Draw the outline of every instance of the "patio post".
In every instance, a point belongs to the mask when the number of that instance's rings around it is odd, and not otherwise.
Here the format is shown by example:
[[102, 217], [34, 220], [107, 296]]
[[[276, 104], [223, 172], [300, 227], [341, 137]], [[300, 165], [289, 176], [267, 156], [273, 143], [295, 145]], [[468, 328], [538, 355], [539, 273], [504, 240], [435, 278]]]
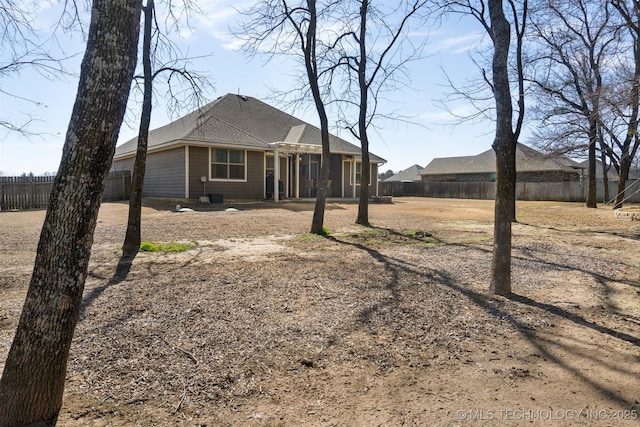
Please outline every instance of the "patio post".
[[273, 189], [275, 203], [279, 203], [279, 187], [280, 176], [279, 153], [279, 148], [278, 150], [279, 145], [275, 143], [274, 152], [274, 191]]

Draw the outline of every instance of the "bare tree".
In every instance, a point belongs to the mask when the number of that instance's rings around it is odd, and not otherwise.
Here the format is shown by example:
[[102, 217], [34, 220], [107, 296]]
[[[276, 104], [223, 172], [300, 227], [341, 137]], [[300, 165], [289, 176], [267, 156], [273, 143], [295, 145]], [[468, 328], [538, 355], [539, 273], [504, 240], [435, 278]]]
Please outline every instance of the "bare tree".
[[[525, 105], [524, 52], [523, 48], [528, 18], [528, 1], [517, 2], [510, 0], [506, 1], [512, 22], [507, 19], [502, 0], [489, 0], [477, 1], [462, 0], [458, 1], [444, 1], [444, 11], [473, 16], [482, 26], [491, 40], [493, 49], [490, 75], [483, 67], [482, 74], [485, 82], [490, 90], [494, 101], [496, 130], [492, 147], [496, 156], [496, 181], [494, 223], [494, 240], [491, 273], [490, 291], [495, 294], [506, 295], [511, 293], [511, 268], [512, 222], [516, 220], [515, 211], [516, 161], [515, 163], [516, 145], [524, 123]], [[510, 73], [510, 53], [514, 59], [517, 113], [515, 124]], [[516, 41], [512, 42], [512, 31]], [[479, 113], [486, 116], [486, 110]]]
[[[391, 7], [386, 7], [379, 2], [368, 0], [358, 0], [348, 3], [340, 9], [342, 26], [346, 31], [337, 37], [329, 52], [336, 56], [334, 73], [342, 69], [347, 71], [344, 80], [343, 95], [336, 97], [340, 103], [346, 104], [346, 112], [342, 113], [347, 129], [361, 144], [361, 164], [359, 206], [356, 223], [369, 226], [368, 208], [369, 198], [369, 184], [371, 177], [369, 146], [369, 129], [379, 115], [378, 106], [383, 93], [391, 89], [397, 89], [399, 74], [407, 73], [404, 67], [406, 63], [419, 57], [420, 48], [407, 42], [407, 29], [409, 21], [417, 16], [429, 2], [425, 0], [410, 0], [399, 2]], [[348, 116], [351, 106], [355, 107], [357, 120], [350, 120]]]
[[618, 172], [618, 186], [614, 204], [614, 208], [621, 208], [625, 199], [625, 190], [631, 167], [640, 147], [640, 139], [638, 135], [638, 126], [640, 106], [640, 5], [638, 1], [612, 0], [611, 4], [619, 12], [628, 31], [633, 61], [633, 71], [625, 74], [629, 76], [626, 80], [626, 90], [622, 91], [623, 95], [619, 102], [613, 104], [616, 109], [618, 117], [624, 117], [626, 124], [626, 131], [623, 138], [619, 138], [616, 134], [609, 129], [611, 137], [618, 149], [617, 156], [615, 151], [611, 149], [611, 157]]
[[[443, 102], [446, 109], [448, 103], [462, 100], [471, 104], [475, 111], [465, 116], [453, 115], [460, 121], [490, 120], [497, 121], [497, 112], [492, 70], [495, 53], [496, 42], [493, 37], [493, 31], [488, 1], [452, 0], [443, 0], [441, 6], [446, 13], [472, 17], [480, 24], [491, 40], [490, 48], [486, 52], [480, 44], [471, 55], [471, 59], [478, 68], [480, 77], [471, 79], [467, 85], [461, 86], [447, 77], [452, 91]], [[513, 193], [508, 204], [502, 207], [508, 209], [512, 221], [516, 222], [516, 201], [515, 190], [516, 186], [515, 147], [518, 142], [524, 124], [525, 112], [525, 57], [524, 46], [527, 29], [529, 5], [527, 0], [519, 2], [512, 0], [506, 0], [507, 12], [502, 11], [511, 31], [510, 36], [507, 55], [508, 74], [511, 90], [515, 95], [511, 98], [512, 114], [516, 116], [513, 125], [513, 141], [514, 147], [511, 160], [513, 166], [509, 168], [509, 177], [502, 177], [509, 180]], [[513, 109], [514, 103], [517, 109]]]
[[[601, 120], [601, 101], [604, 88], [603, 69], [605, 62], [611, 59], [616, 50], [616, 44], [618, 37], [616, 27], [611, 25], [611, 10], [609, 1], [577, 0], [571, 0], [564, 2], [546, 1], [534, 12], [533, 27], [541, 49], [535, 56], [537, 74], [531, 79], [538, 91], [538, 104], [543, 112], [545, 128], [556, 134], [551, 139], [567, 151], [572, 148], [586, 147], [588, 155], [588, 186], [586, 206], [592, 208], [597, 207], [596, 194], [596, 161]], [[576, 137], [585, 142], [581, 145], [575, 143]]]
[[304, 75], [302, 87], [298, 88], [303, 93], [303, 97], [310, 93], [318, 115], [320, 124], [322, 151], [318, 190], [310, 232], [317, 234], [324, 234], [324, 215], [328, 190], [330, 165], [329, 124], [325, 98], [330, 91], [331, 82], [327, 78], [332, 67], [326, 64], [323, 50], [327, 47], [319, 38], [319, 26], [321, 13], [331, 10], [331, 5], [340, 0], [328, 0], [320, 4], [315, 0], [303, 0], [291, 2], [284, 0], [262, 0], [244, 14], [249, 18], [236, 33], [244, 39], [244, 50], [252, 55], [259, 53], [267, 53], [272, 57], [276, 55], [286, 56], [291, 55], [299, 59], [304, 67]]
[[[47, 41], [33, 24], [35, 18], [36, 2], [18, 2], [10, 0], [0, 0], [0, 97], [27, 102], [36, 106], [40, 104], [38, 100], [22, 97], [14, 84], [9, 88], [1, 83], [3, 78], [19, 74], [27, 70], [32, 70], [43, 76], [59, 76], [68, 74], [63, 66], [64, 60], [69, 58], [63, 56], [57, 57], [48, 50], [46, 46]], [[30, 114], [23, 119], [19, 121], [0, 117], [0, 128], [10, 133], [14, 132], [25, 135], [33, 135], [30, 126], [35, 119]], [[66, 22], [61, 18], [59, 25], [64, 27], [71, 26], [72, 22]]]
[[131, 80], [135, 69], [141, 4], [139, 0], [94, 0], [86, 50], [82, 64], [77, 95], [66, 136], [60, 167], [55, 179], [46, 216], [40, 237], [33, 273], [15, 337], [8, 355], [0, 383], [0, 425], [55, 425], [61, 407], [68, 355], [82, 299], [100, 201], [115, 149], [115, 145], [126, 107]]
[[513, 132], [512, 123], [513, 107], [512, 109], [508, 65], [508, 58], [510, 47], [510, 39], [511, 31], [509, 23], [504, 14], [502, 0], [488, 0], [488, 4], [491, 26], [491, 37], [494, 47], [494, 51], [492, 67], [492, 85], [496, 106], [496, 131], [493, 146], [496, 156], [496, 178], [494, 236], [490, 291], [496, 294], [505, 295], [511, 293], [511, 246], [513, 211], [515, 200], [515, 145], [517, 141], [517, 135]]
[[[186, 66], [179, 67], [174, 64], [179, 61], [170, 57], [175, 57], [177, 52], [170, 40], [163, 38], [156, 19], [156, 8], [153, 0], [148, 0], [143, 8], [144, 17], [142, 58], [143, 70], [143, 75], [136, 78], [142, 80], [143, 97], [137, 144], [137, 148], [132, 177], [127, 228], [123, 245], [123, 255], [120, 266], [124, 267], [134, 259], [141, 245], [142, 199], [149, 131], [153, 105], [154, 81], [158, 76], [168, 74], [168, 94], [167, 99], [175, 102], [178, 98], [175, 93], [173, 83], [176, 79], [187, 84], [191, 90], [188, 94], [188, 100], [178, 104], [181, 106], [194, 104], [198, 107], [202, 106], [203, 90], [209, 86], [207, 78], [200, 74], [188, 71]], [[162, 62], [155, 54], [159, 49], [158, 44], [162, 44], [164, 55], [169, 56], [168, 62], [162, 63], [153, 70], [153, 63]], [[188, 3], [183, 6], [187, 12], [191, 9]], [[156, 35], [156, 45], [154, 46], [154, 31]], [[169, 12], [171, 12], [171, 2], [169, 2]]]

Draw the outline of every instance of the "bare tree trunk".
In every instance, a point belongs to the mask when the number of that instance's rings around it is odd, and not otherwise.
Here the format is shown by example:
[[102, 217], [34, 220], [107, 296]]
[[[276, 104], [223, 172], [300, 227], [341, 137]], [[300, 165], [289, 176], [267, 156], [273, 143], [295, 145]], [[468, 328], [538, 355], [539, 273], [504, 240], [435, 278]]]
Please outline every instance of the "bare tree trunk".
[[154, 0], [148, 0], [146, 5], [143, 9], [144, 15], [144, 26], [142, 59], [143, 65], [144, 91], [141, 117], [140, 121], [136, 155], [134, 163], [130, 194], [127, 228], [123, 245], [123, 258], [133, 260], [139, 251], [141, 240], [141, 218], [143, 186], [146, 168], [146, 162], [149, 132], [152, 108], [153, 79], [151, 65], [151, 46], [152, 28], [154, 13]]
[[0, 426], [11, 426], [32, 424], [55, 425], [62, 403], [68, 355], [81, 303], [98, 211], [106, 177], [111, 164], [120, 127], [123, 119], [136, 60], [140, 13], [140, 0], [94, 0], [86, 50], [82, 64], [78, 91], [65, 141], [60, 167], [54, 183], [46, 216], [40, 237], [33, 273], [16, 334], [7, 358], [0, 384]]
[[360, 139], [361, 145], [362, 158], [361, 165], [360, 184], [359, 205], [356, 223], [365, 226], [370, 226], [368, 213], [369, 201], [369, 185], [371, 174], [368, 140], [365, 129], [365, 133], [360, 134], [364, 136]]
[[[509, 206], [509, 216], [511, 222], [517, 222], [516, 213], [516, 188], [517, 182], [516, 159], [517, 142], [512, 133], [511, 139], [513, 147], [510, 151], [510, 155], [509, 160], [510, 167], [506, 170], [501, 171], [507, 175], [509, 183], [509, 188], [512, 193], [510, 197]], [[496, 161], [496, 168], [498, 168], [498, 164]]]
[[324, 217], [330, 172], [330, 152], [328, 119], [325, 107], [322, 101], [319, 85], [316, 52], [317, 28], [317, 19], [316, 0], [307, 0], [309, 15], [309, 22], [305, 37], [304, 52], [306, 70], [315, 105], [319, 116], [321, 132], [322, 156], [320, 171], [320, 186], [318, 190], [310, 232], [316, 234], [324, 234]]
[[596, 166], [596, 161], [597, 155], [596, 151], [597, 133], [597, 125], [594, 120], [590, 119], [589, 134], [588, 161], [588, 185], [586, 203], [586, 207], [591, 208], [597, 208]]
[[493, 144], [493, 148], [496, 154], [496, 183], [495, 206], [494, 239], [490, 291], [495, 294], [506, 295], [511, 293], [511, 229], [515, 192], [513, 187], [514, 183], [512, 177], [515, 173], [514, 136], [512, 126], [512, 109], [508, 70], [508, 57], [510, 42], [510, 25], [505, 17], [502, 5], [502, 0], [489, 0], [488, 4], [491, 21], [491, 34], [494, 46], [493, 63], [493, 87], [496, 106], [496, 134]]
[[[359, 57], [358, 72], [358, 80], [360, 96], [359, 107], [359, 118], [358, 123], [362, 157], [361, 162], [360, 187], [359, 204], [356, 223], [362, 225], [369, 226], [368, 206], [369, 194], [369, 190], [368, 185], [370, 177], [369, 150], [369, 146], [367, 132], [367, 122], [368, 116], [367, 112], [368, 102], [368, 87], [366, 73], [367, 68], [366, 35], [367, 14], [369, 5], [369, 0], [362, 0], [360, 11]], [[354, 161], [354, 168], [356, 163]]]
[[609, 168], [610, 166], [607, 161], [607, 155], [605, 150], [606, 148], [605, 144], [600, 137], [600, 142], [601, 152], [600, 159], [602, 166], [603, 191], [603, 204], [607, 203], [611, 200], [610, 195], [609, 189], [608, 174]]
[[620, 159], [620, 170], [618, 176], [618, 181], [617, 192], [613, 208], [615, 209], [619, 209], [623, 207], [623, 203], [625, 196], [626, 185], [628, 178], [631, 166], [631, 159], [627, 156]]
[[[328, 127], [328, 122], [325, 114], [324, 119], [326, 124], [321, 126], [321, 137], [324, 141], [326, 131], [326, 137], [327, 143], [322, 145], [322, 157], [319, 176], [320, 180], [314, 211], [310, 232], [312, 233], [321, 235], [325, 233], [324, 228], [324, 217], [328, 188], [328, 183], [330, 171], [330, 154], [328, 140], [329, 140]], [[322, 108], [324, 112], [324, 105]]]

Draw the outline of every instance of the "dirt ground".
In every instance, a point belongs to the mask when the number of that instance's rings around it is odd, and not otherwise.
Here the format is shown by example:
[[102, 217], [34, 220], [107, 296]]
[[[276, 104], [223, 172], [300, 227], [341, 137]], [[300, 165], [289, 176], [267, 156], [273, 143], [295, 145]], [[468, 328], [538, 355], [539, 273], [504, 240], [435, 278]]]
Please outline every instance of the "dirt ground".
[[[513, 230], [513, 297], [494, 297], [488, 293], [492, 246], [492, 201], [398, 198], [390, 205], [370, 205], [371, 229], [355, 225], [357, 204], [329, 203], [324, 223], [333, 233], [327, 238], [309, 235], [313, 203], [236, 204], [237, 211], [225, 211], [219, 206], [192, 206], [196, 212], [175, 213], [175, 204], [148, 201], [143, 213], [143, 241], [191, 243], [193, 248], [184, 253], [140, 253], [124, 280], [113, 279], [127, 219], [127, 204], [107, 203], [101, 209], [81, 314], [72, 347], [59, 426], [471, 426], [475, 425], [578, 426], [640, 425], [640, 222], [617, 218], [609, 208], [587, 209], [576, 203], [520, 202]], [[44, 212], [0, 212], [0, 369], [8, 352], [28, 283]]]

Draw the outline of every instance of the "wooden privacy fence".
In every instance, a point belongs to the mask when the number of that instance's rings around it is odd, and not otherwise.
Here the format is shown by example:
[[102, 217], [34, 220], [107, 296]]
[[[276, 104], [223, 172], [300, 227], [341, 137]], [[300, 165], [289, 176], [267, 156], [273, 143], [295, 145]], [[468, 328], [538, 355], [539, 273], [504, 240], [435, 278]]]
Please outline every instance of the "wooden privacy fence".
[[[408, 196], [442, 198], [481, 199], [495, 199], [495, 183], [489, 182], [379, 182], [379, 194], [397, 197]], [[516, 186], [516, 196], [517, 200], [582, 202], [586, 201], [587, 184], [578, 182], [518, 182]], [[640, 186], [633, 180], [628, 180], [626, 196], [630, 196], [626, 202], [640, 203], [640, 193], [633, 194]], [[604, 186], [601, 179], [597, 181], [597, 200], [601, 203], [604, 199]], [[609, 192], [611, 199], [617, 194], [617, 182], [609, 182]]]
[[[38, 209], [46, 209], [48, 206], [49, 199], [55, 177], [51, 176], [23, 176], [21, 177], [0, 177], [0, 211]], [[110, 201], [127, 200], [129, 196], [129, 190], [131, 179], [130, 171], [119, 171], [111, 173], [107, 176], [105, 190], [103, 194], [102, 201]]]

